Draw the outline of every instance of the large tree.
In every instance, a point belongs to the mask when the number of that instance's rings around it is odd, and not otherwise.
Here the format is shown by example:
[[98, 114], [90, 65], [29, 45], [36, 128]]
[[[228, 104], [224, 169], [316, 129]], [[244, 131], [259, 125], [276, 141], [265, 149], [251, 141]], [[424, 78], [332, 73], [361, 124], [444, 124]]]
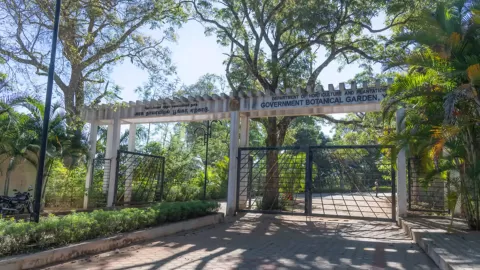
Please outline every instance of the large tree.
[[[162, 46], [164, 41], [174, 39], [174, 26], [178, 25], [186, 18], [182, 7], [174, 0], [128, 0], [109, 1], [87, 0], [63, 0], [61, 8], [61, 15], [59, 31], [59, 42], [54, 81], [63, 94], [65, 108], [71, 118], [78, 115], [87, 101], [97, 104], [111, 93], [112, 89], [105, 87], [112, 67], [126, 59], [145, 69], [154, 77], [164, 77], [174, 71], [170, 62], [168, 49]], [[27, 78], [34, 72], [41, 76], [47, 75], [54, 16], [55, 1], [45, 0], [1, 0], [0, 5], [0, 57], [13, 65], [13, 73], [23, 71]], [[141, 32], [148, 27], [152, 29], [160, 29], [164, 32], [158, 38]]]
[[[206, 33], [215, 33], [219, 42], [223, 45], [231, 47], [226, 64], [226, 73], [228, 82], [235, 94], [242, 90], [269, 92], [273, 92], [287, 88], [304, 88], [314, 89], [320, 74], [334, 59], [350, 63], [361, 59], [371, 61], [379, 61], [378, 54], [383, 48], [381, 33], [397, 25], [405, 23], [411, 18], [404, 15], [407, 9], [413, 8], [415, 1], [411, 3], [375, 0], [370, 1], [356, 0], [310, 0], [306, 1], [284, 0], [209, 0], [193, 0], [192, 4], [198, 19], [207, 24]], [[294, 117], [271, 117], [264, 119], [256, 119], [265, 126], [267, 133], [266, 146], [282, 146], [288, 128]], [[263, 197], [263, 208], [278, 208], [278, 184], [277, 153], [273, 151], [267, 157], [268, 172], [265, 190], [269, 190]], [[372, 20], [382, 12], [387, 12], [385, 26], [374, 28]], [[324, 57], [317, 57], [319, 51], [325, 52]]]

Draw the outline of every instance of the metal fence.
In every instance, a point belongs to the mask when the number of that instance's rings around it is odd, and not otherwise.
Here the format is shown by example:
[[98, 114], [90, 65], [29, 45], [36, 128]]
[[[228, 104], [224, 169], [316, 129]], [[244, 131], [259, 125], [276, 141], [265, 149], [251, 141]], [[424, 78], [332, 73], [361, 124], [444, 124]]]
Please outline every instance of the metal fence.
[[[83, 204], [85, 188], [83, 187], [72, 185], [60, 188], [54, 187], [48, 187], [48, 193], [45, 197], [45, 209], [65, 210], [66, 209], [79, 209], [83, 207]], [[60, 195], [51, 195], [56, 193]]]
[[[45, 199], [45, 209], [50, 210], [57, 211], [75, 209], [80, 209], [84, 208], [84, 197], [85, 195], [89, 196], [88, 204], [88, 208], [103, 208], [107, 206], [107, 198], [110, 172], [111, 159], [97, 158], [92, 161], [93, 165], [93, 169], [90, 171], [91, 175], [91, 180], [88, 191], [85, 188], [85, 175], [80, 173], [84, 171], [79, 170], [80, 174], [78, 175], [70, 175], [65, 179], [51, 183], [47, 183]], [[71, 170], [68, 172], [76, 173], [76, 170]]]
[[98, 158], [93, 160], [93, 168], [91, 171], [91, 182], [89, 186], [88, 195], [89, 196], [88, 203], [88, 208], [100, 208], [107, 207], [107, 200], [109, 183], [111, 166], [111, 159]]
[[[80, 166], [78, 168], [54, 171], [50, 170], [49, 175], [45, 180], [44, 193], [44, 208], [47, 210], [53, 210], [57, 211], [83, 208], [83, 203], [85, 191], [85, 174], [87, 170], [86, 167]], [[33, 197], [33, 192], [30, 193]]]
[[386, 146], [313, 146], [309, 147], [282, 147], [240, 148], [238, 155], [237, 209], [241, 211], [270, 212], [313, 215], [321, 215], [385, 219], [392, 220], [395, 216], [395, 173], [392, 160], [393, 148]]
[[124, 205], [145, 204], [157, 201], [161, 201], [162, 197], [163, 189], [165, 165], [165, 159], [164, 157], [141, 153], [125, 151], [119, 150], [117, 156], [117, 168], [115, 180], [115, 186], [114, 205]]
[[270, 211], [279, 211], [295, 213], [303, 213], [305, 210], [305, 178], [306, 166], [305, 153], [298, 148], [279, 147], [277, 148], [243, 148], [239, 149], [238, 169], [238, 203], [237, 208], [242, 209]]
[[408, 205], [409, 211], [436, 212], [441, 213], [445, 213], [449, 212], [447, 202], [447, 195], [449, 186], [447, 181], [440, 179], [426, 179], [424, 174], [421, 169], [420, 160], [416, 158], [408, 158]]
[[393, 219], [395, 215], [395, 173], [392, 163], [392, 148], [383, 146], [337, 146], [333, 147], [311, 147], [312, 185], [312, 213], [330, 215], [387, 219]]

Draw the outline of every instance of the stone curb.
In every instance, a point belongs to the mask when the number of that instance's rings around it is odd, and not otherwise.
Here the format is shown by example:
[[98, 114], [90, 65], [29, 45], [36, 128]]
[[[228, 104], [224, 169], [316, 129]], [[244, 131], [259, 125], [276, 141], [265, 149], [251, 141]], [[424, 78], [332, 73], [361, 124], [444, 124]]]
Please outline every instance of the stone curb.
[[412, 238], [417, 245], [421, 247], [426, 254], [430, 257], [441, 270], [455, 270], [437, 251], [437, 247], [434, 241], [430, 239], [423, 237], [423, 230], [420, 228], [412, 228], [412, 226], [402, 218], [399, 219], [399, 224], [402, 229], [408, 236]]
[[179, 232], [196, 229], [207, 226], [217, 224], [224, 222], [224, 213], [218, 213], [211, 215], [169, 224], [162, 226], [118, 235], [106, 238], [92, 240], [80, 243], [54, 249], [31, 254], [8, 257], [0, 260], [0, 269], [5, 270], [10, 270], [31, 269], [72, 260], [81, 256], [97, 254], [103, 252], [112, 250], [130, 245], [134, 243], [154, 239], [159, 237], [171, 235]]

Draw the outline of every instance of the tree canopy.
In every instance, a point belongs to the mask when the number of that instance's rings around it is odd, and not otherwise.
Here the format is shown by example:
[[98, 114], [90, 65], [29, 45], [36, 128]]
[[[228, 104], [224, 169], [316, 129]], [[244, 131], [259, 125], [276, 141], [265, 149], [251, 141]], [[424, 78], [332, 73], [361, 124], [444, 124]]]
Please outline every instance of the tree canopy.
[[[77, 116], [85, 103], [96, 104], [107, 98], [114, 98], [116, 88], [108, 87], [109, 74], [113, 66], [127, 59], [149, 72], [157, 83], [162, 79], [166, 86], [168, 76], [174, 72], [168, 48], [163, 45], [165, 41], [175, 39], [174, 29], [186, 19], [186, 14], [180, 4], [173, 0], [157, 1], [136, 0], [132, 1], [89, 1], [66, 0], [62, 2], [59, 32], [59, 42], [54, 81], [63, 94], [64, 106], [69, 116]], [[22, 71], [25, 79], [34, 75], [47, 76], [49, 55], [54, 16], [54, 2], [43, 0], [26, 1], [20, 0], [0, 0], [0, 22], [3, 26], [0, 31], [0, 58], [14, 62], [14, 70], [8, 70], [13, 80], [17, 72]], [[163, 30], [163, 36], [155, 37], [145, 33], [146, 27]]]
[[[354, 0], [338, 1], [326, 1], [322, 0], [304, 1], [300, 4], [295, 1], [281, 0], [251, 1], [247, 0], [233, 1], [196, 1], [191, 1], [197, 20], [206, 23], [206, 34], [215, 34], [219, 43], [231, 48], [226, 63], [226, 75], [230, 88], [235, 92], [243, 90], [268, 92], [283, 91], [287, 88], [315, 88], [320, 73], [333, 61], [342, 61], [347, 64], [360, 60], [367, 61], [380, 61], [384, 46], [387, 39], [381, 36], [382, 33], [409, 20], [411, 16], [404, 15], [413, 7], [396, 1], [358, 1]], [[272, 118], [260, 120], [270, 135], [267, 146], [282, 145], [286, 131], [294, 117], [285, 117], [281, 119]], [[382, 12], [387, 13], [385, 27], [374, 28], [372, 20]], [[320, 51], [325, 53], [324, 57], [316, 57]]]

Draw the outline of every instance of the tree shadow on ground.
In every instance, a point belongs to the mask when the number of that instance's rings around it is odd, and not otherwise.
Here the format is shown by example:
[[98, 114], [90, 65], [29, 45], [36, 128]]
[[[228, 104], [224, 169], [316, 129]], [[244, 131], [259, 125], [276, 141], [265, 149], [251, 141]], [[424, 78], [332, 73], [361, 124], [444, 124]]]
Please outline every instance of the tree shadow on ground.
[[[140, 251], [124, 249], [119, 253], [93, 259], [89, 262], [78, 262], [74, 265], [66, 264], [64, 269], [106, 268], [123, 270], [134, 269], [246, 269], [437, 269], [432, 261], [392, 223], [364, 221], [330, 221], [320, 218], [274, 216], [276, 215], [247, 214], [233, 221], [211, 227], [162, 238], [156, 241], [138, 245], [142, 247]], [[143, 254], [136, 259], [136, 254]]]

